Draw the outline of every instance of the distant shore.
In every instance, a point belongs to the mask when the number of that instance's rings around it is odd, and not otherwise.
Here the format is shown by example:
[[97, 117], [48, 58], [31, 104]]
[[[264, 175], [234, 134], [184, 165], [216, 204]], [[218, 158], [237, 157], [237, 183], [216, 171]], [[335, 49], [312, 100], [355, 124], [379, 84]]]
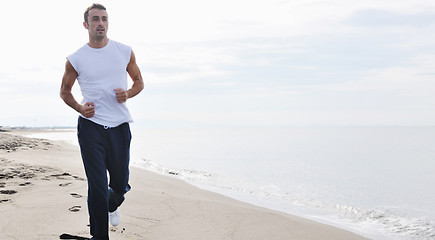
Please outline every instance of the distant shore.
[[[231, 199], [221, 195], [199, 189], [180, 180], [156, 174], [142, 169], [131, 168], [131, 179], [132, 191], [127, 194], [125, 203], [121, 207], [121, 224], [110, 229], [110, 239], [124, 239], [201, 240], [205, 239], [218, 240], [226, 239], [239, 240], [262, 240], [266, 239], [299, 240], [317, 239], [322, 240], [361, 240], [365, 238], [346, 231], [301, 218], [258, 207]], [[61, 142], [27, 138], [21, 136], [37, 130], [28, 129], [22, 130], [0, 128], [0, 210], [2, 214], [0, 221], [0, 239], [58, 239], [62, 236], [76, 236], [75, 240], [90, 238], [86, 200], [87, 190], [86, 180], [78, 147]]]

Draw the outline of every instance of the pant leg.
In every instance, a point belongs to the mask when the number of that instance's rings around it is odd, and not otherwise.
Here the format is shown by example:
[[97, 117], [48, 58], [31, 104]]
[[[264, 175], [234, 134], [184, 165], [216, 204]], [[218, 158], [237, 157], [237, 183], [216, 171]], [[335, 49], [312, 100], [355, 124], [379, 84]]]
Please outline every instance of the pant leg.
[[104, 128], [88, 120], [79, 117], [78, 132], [78, 136], [83, 162], [88, 182], [88, 208], [90, 219], [91, 234], [95, 239], [104, 240], [108, 239], [108, 185], [106, 169], [107, 149], [104, 139], [103, 132]]
[[131, 134], [128, 122], [117, 127], [109, 129], [110, 135], [108, 139], [110, 143], [110, 150], [107, 163], [107, 167], [109, 174], [110, 178], [109, 201], [109, 211], [112, 212], [116, 210], [120, 206], [124, 200], [124, 194], [131, 189], [130, 185], [128, 184], [129, 178], [129, 170], [130, 150]]

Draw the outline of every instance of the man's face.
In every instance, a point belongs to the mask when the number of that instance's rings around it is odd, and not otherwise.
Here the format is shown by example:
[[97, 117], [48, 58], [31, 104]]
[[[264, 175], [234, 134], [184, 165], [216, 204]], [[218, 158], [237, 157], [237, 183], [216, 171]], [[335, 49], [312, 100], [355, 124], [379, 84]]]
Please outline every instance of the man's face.
[[98, 40], [101, 40], [107, 37], [108, 23], [108, 15], [106, 11], [105, 10], [97, 9], [93, 9], [89, 10], [88, 23], [84, 22], [84, 25], [86, 29], [88, 29], [90, 36]]

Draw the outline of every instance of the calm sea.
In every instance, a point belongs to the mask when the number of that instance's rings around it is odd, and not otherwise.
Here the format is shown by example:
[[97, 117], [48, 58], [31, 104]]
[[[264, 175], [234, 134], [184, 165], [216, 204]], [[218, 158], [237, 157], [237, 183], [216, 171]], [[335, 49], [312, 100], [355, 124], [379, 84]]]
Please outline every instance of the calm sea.
[[[132, 165], [184, 180], [205, 189], [221, 193], [240, 200], [284, 212], [304, 217], [346, 229], [373, 239], [381, 240], [392, 239], [435, 239], [435, 127], [344, 127], [276, 128], [162, 129], [138, 129], [132, 124]], [[67, 140], [75, 144], [75, 132], [58, 130], [32, 136], [57, 140]]]

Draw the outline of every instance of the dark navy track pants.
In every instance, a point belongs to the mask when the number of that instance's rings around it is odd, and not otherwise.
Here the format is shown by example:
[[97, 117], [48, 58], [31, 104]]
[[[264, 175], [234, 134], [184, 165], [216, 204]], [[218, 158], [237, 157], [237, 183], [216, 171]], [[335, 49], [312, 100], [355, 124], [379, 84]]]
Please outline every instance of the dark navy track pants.
[[[125, 123], [113, 128], [109, 128], [102, 126], [79, 116], [78, 125], [78, 138], [83, 162], [88, 182], [88, 208], [90, 220], [91, 233], [93, 239], [104, 240], [108, 239], [108, 212], [113, 212], [121, 205], [124, 200], [124, 194], [130, 190], [129, 179], [129, 165], [131, 134], [129, 124]], [[107, 176], [107, 171], [109, 174], [109, 182]]]

